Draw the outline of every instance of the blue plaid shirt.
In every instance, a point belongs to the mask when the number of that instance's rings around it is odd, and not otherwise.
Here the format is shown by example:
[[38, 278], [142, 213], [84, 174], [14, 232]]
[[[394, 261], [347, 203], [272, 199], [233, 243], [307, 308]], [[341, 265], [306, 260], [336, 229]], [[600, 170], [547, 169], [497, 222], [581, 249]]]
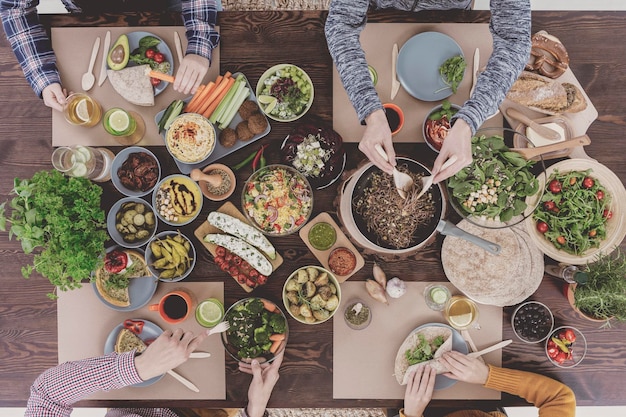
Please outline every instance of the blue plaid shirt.
[[[39, 21], [36, 8], [40, 0], [0, 0], [0, 16], [7, 37], [27, 80], [37, 95], [41, 97], [43, 89], [54, 83], [60, 83], [60, 78], [56, 65], [56, 59], [49, 39], [44, 28]], [[215, 28], [217, 17], [217, 9], [216, 0], [181, 0], [182, 14], [188, 41], [187, 54], [196, 54], [211, 60], [211, 50], [217, 46], [219, 40], [219, 35]], [[69, 0], [62, 0], [69, 12], [77, 12], [81, 11]]]

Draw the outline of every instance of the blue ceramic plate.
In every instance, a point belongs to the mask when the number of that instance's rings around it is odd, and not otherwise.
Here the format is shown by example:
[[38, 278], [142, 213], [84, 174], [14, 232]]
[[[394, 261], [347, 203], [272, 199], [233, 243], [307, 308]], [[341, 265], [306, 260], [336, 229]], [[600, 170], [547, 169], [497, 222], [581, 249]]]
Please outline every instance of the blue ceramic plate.
[[[457, 330], [446, 324], [440, 323], [427, 323], [418, 327], [411, 332], [407, 337], [419, 331], [423, 328], [428, 327], [443, 327], [448, 328], [452, 330], [452, 350], [460, 352], [466, 355], [469, 351], [467, 345], [465, 341], [461, 335]], [[455, 384], [457, 381], [449, 378], [441, 374], [436, 376], [435, 385], [434, 389], [437, 390], [448, 388]]]
[[[163, 333], [163, 329], [148, 320], [140, 319], [131, 319], [134, 320], [140, 320], [144, 321], [144, 326], [142, 332], [138, 336], [145, 342], [154, 340]], [[104, 349], [104, 355], [111, 353], [115, 350], [115, 345], [118, 333], [123, 329], [124, 325], [121, 323], [111, 331], [105, 342]], [[163, 375], [161, 375], [131, 386], [138, 387], [142, 387], [152, 385], [163, 377]]]
[[412, 37], [404, 44], [399, 52], [396, 70], [398, 78], [403, 88], [412, 96], [423, 101], [437, 101], [442, 100], [452, 95], [452, 90], [446, 86], [439, 73], [439, 67], [448, 59], [458, 55], [464, 56], [461, 48], [450, 36], [437, 32], [423, 32]]

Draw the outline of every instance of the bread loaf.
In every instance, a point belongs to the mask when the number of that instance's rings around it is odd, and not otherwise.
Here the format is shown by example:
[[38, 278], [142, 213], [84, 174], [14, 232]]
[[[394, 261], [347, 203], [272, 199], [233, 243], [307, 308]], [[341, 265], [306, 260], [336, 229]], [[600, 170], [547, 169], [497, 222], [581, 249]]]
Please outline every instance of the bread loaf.
[[551, 115], [580, 112], [586, 108], [587, 104], [585, 99], [578, 87], [570, 83], [562, 83], [530, 72], [524, 71], [515, 82], [507, 94], [507, 98], [519, 104], [540, 112]]

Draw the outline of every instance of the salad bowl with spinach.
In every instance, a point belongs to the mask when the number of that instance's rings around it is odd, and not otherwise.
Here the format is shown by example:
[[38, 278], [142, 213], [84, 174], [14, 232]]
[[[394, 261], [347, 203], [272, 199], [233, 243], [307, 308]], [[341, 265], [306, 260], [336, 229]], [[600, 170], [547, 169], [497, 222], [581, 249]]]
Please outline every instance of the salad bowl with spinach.
[[[532, 215], [544, 190], [539, 186], [539, 179], [545, 179], [545, 166], [541, 158], [537, 161], [527, 160], [520, 154], [511, 150], [514, 138], [518, 136], [528, 141], [521, 133], [505, 128], [488, 128], [478, 130], [472, 140], [473, 162], [446, 181], [451, 204], [460, 215], [477, 225], [490, 228], [501, 228], [515, 225]], [[539, 197], [533, 199], [534, 203], [529, 203], [528, 197]]]
[[221, 333], [223, 345], [232, 358], [241, 362], [251, 363], [252, 359], [257, 359], [260, 363], [273, 361], [276, 356], [285, 349], [289, 332], [287, 320], [284, 314], [276, 304], [263, 298], [251, 297], [239, 301], [232, 305], [225, 313], [224, 320], [230, 323], [230, 328], [225, 332]]

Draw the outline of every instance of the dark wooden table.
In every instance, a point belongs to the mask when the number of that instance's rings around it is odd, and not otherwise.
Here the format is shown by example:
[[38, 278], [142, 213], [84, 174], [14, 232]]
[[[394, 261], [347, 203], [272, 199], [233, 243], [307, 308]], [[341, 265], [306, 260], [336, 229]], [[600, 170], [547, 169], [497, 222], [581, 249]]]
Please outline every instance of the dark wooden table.
[[[571, 67], [600, 114], [588, 132], [593, 141], [586, 151], [614, 171], [622, 181], [626, 180], [623, 133], [626, 122], [626, 87], [623, 59], [614, 46], [626, 37], [626, 12], [534, 12], [533, 32], [543, 28], [562, 39], [571, 56]], [[220, 14], [221, 35], [221, 70], [242, 71], [254, 83], [267, 67], [285, 61], [299, 65], [310, 74], [316, 89], [315, 100], [310, 113], [323, 122], [332, 123], [332, 65], [323, 32], [326, 12], [226, 12]], [[24, 406], [29, 395], [29, 386], [42, 371], [57, 364], [57, 342], [56, 303], [45, 297], [51, 288], [47, 280], [40, 277], [23, 280], [19, 268], [32, 260], [23, 253], [18, 242], [7, 240], [7, 233], [2, 233], [0, 242], [0, 407]], [[563, 370], [550, 365], [543, 352], [543, 345], [526, 345], [515, 339], [510, 324], [511, 308], [506, 308], [503, 319], [503, 335], [516, 341], [503, 350], [503, 366], [538, 372], [559, 379], [574, 390], [579, 405], [626, 405], [622, 381], [626, 368], [626, 330], [622, 324], [605, 330], [577, 317], [567, 303], [556, 280], [546, 277], [533, 298], [550, 305], [558, 324], [572, 324], [584, 332], [589, 343], [587, 356], [582, 364], [571, 370]], [[3, 36], [0, 40], [0, 162], [0, 196], [2, 201], [7, 199], [14, 177], [29, 178], [36, 170], [51, 169], [51, 112], [35, 97], [27, 84], [6, 40]], [[269, 404], [273, 407], [399, 407], [402, 402], [394, 400], [334, 400], [332, 394], [333, 345], [331, 321], [314, 327], [291, 323], [292, 331], [280, 379]], [[284, 264], [256, 294], [277, 301], [285, 278], [297, 266], [317, 262], [297, 235], [273, 240], [285, 260]], [[440, 261], [441, 235], [437, 240], [409, 261], [384, 264], [388, 273], [412, 280], [445, 280]], [[237, 407], [244, 403], [250, 377], [238, 372], [233, 360], [226, 362], [227, 401], [132, 402], [134, 406]], [[140, 14], [130, 17], [106, 15], [97, 19], [80, 19], [64, 16], [46, 17], [46, 23], [58, 26], [123, 26], [181, 24], [177, 16]], [[488, 12], [431, 12], [409, 15], [383, 11], [371, 16], [370, 21], [391, 22], [488, 22]], [[218, 276], [224, 279], [226, 305], [246, 295], [232, 279], [218, 270], [207, 251], [199, 250], [196, 268], [188, 279], [198, 281], [207, 276]], [[272, 133], [262, 140], [271, 144], [267, 152], [269, 163], [276, 162], [279, 143], [292, 128], [291, 124], [272, 123]], [[336, 185], [315, 193], [315, 214], [324, 211], [334, 212], [333, 202], [337, 189]], [[431, 165], [435, 155], [424, 144], [397, 146], [398, 151]], [[154, 148], [167, 175], [177, 170], [163, 148]], [[354, 144], [349, 144], [347, 169], [353, 169], [363, 157]], [[218, 208], [218, 203], [208, 203], [200, 218], [182, 230], [190, 236], [209, 211]], [[234, 164], [259, 145], [255, 144], [223, 159], [225, 164]], [[119, 195], [107, 182], [103, 208], [108, 209]], [[351, 279], [363, 280], [370, 274], [373, 258], [368, 257], [368, 265]], [[503, 395], [503, 405], [521, 405], [526, 403], [514, 397]], [[85, 401], [84, 406], [132, 405], [125, 403]], [[250, 174], [249, 168], [238, 173], [241, 182]], [[232, 200], [237, 204], [241, 189], [240, 182]], [[453, 405], [464, 406], [470, 402], [456, 401]]]

